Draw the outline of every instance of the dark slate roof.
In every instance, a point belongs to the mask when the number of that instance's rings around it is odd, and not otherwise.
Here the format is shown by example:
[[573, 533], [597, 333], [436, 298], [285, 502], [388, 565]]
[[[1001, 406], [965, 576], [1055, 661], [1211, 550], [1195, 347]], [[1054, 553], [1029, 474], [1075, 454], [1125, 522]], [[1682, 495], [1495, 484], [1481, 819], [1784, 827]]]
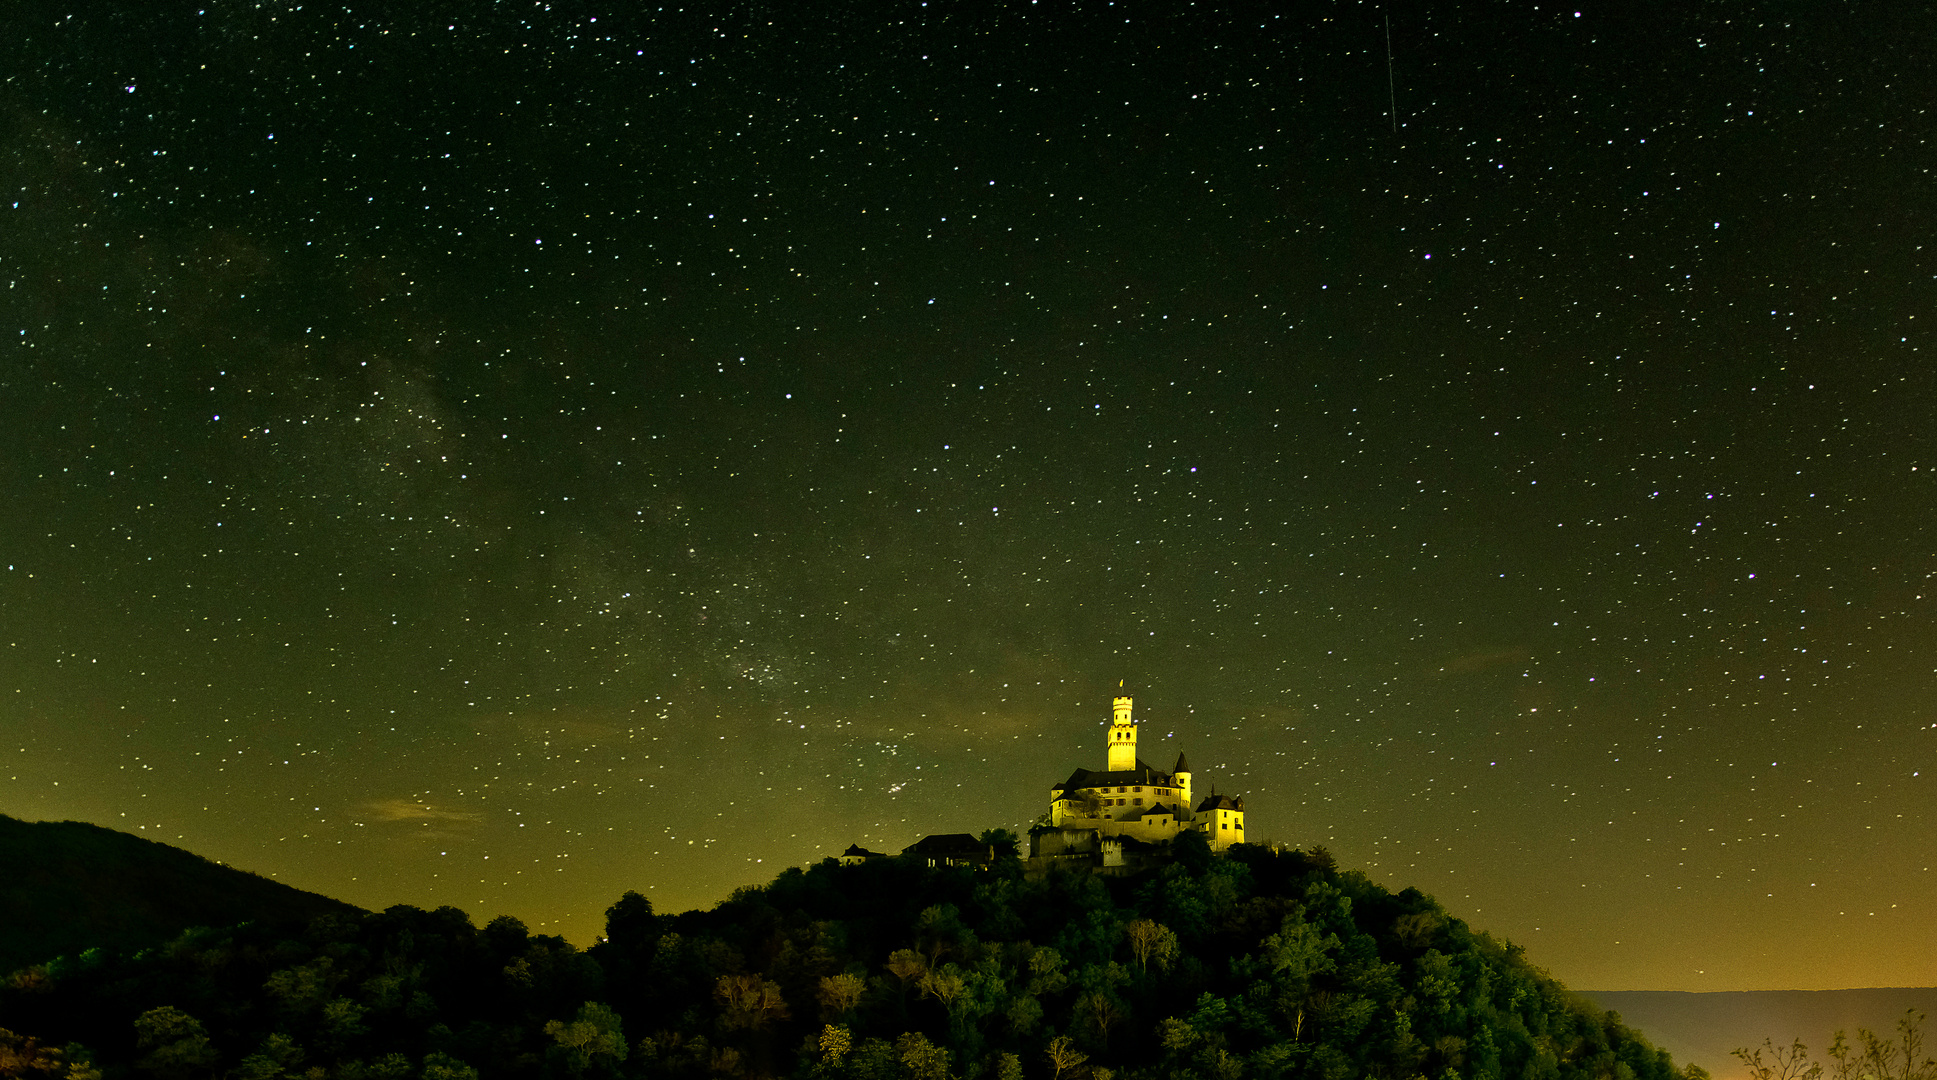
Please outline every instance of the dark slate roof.
[[1184, 754], [1180, 751], [1173, 773], [1187, 773], [1191, 771], [1190, 767]]
[[968, 856], [989, 857], [992, 846], [979, 840], [974, 835], [967, 833], [951, 834], [932, 834], [903, 849], [903, 854], [942, 856]]
[[1140, 818], [1145, 816], [1158, 814], [1176, 816], [1178, 812], [1177, 808], [1159, 803], [1131, 815], [1132, 818]]
[[1079, 768], [1073, 772], [1068, 780], [1058, 786], [1057, 791], [1072, 791], [1084, 788], [1113, 786], [1176, 786], [1176, 782], [1170, 774], [1156, 770], [1139, 759], [1134, 770], [1111, 771], [1096, 771]]
[[1213, 794], [1206, 797], [1197, 808], [1198, 813], [1221, 809], [1243, 812], [1243, 801], [1241, 797], [1234, 799], [1229, 796]]

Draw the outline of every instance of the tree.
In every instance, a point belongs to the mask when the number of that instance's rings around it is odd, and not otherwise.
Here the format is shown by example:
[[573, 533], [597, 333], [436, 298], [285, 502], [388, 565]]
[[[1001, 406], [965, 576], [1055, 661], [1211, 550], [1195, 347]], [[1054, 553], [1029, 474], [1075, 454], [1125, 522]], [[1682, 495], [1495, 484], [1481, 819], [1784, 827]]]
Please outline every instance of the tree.
[[956, 966], [951, 963], [938, 970], [931, 970], [923, 974], [918, 983], [920, 990], [926, 995], [934, 998], [942, 1004], [944, 1009], [952, 1012], [955, 1004], [965, 989], [965, 981]]
[[1054, 948], [1038, 947], [1031, 953], [1028, 963], [1031, 975], [1026, 991], [1031, 997], [1059, 992], [1067, 985], [1068, 977], [1064, 969], [1065, 960]]
[[1177, 953], [1178, 939], [1174, 932], [1153, 920], [1145, 918], [1134, 920], [1125, 925], [1125, 931], [1141, 971], [1147, 971], [1149, 961], [1155, 960], [1161, 969], [1166, 968], [1170, 959]]
[[605, 939], [624, 950], [636, 953], [646, 951], [657, 938], [657, 919], [650, 900], [636, 891], [628, 891], [606, 912]]
[[1860, 1029], [1855, 1047], [1847, 1045], [1841, 1032], [1837, 1034], [1828, 1053], [1835, 1063], [1831, 1070], [1836, 1080], [1853, 1080], [1858, 1077], [1873, 1076], [1890, 1080], [1932, 1080], [1937, 1077], [1937, 1062], [1924, 1055], [1921, 1023], [1926, 1017], [1912, 1009], [1898, 1020], [1898, 1038], [1893, 1041], [1881, 1039], [1867, 1029]]
[[305, 964], [273, 973], [263, 986], [268, 995], [281, 1001], [287, 1014], [297, 1015], [312, 1012], [331, 996], [332, 990], [342, 976], [332, 970], [333, 964], [329, 957], [320, 957]]
[[241, 1080], [280, 1080], [298, 1076], [304, 1057], [302, 1049], [287, 1035], [281, 1032], [273, 1032], [264, 1039], [257, 1052], [243, 1059], [231, 1075]]
[[524, 952], [529, 940], [529, 931], [525, 924], [513, 916], [499, 915], [490, 921], [481, 932], [486, 948], [495, 956], [508, 960]]
[[921, 955], [909, 949], [900, 949], [891, 953], [886, 966], [890, 973], [894, 974], [904, 987], [913, 980], [918, 978], [927, 971], [928, 965]]
[[1336, 966], [1328, 953], [1339, 948], [1340, 941], [1334, 934], [1322, 933], [1316, 926], [1289, 915], [1283, 919], [1280, 931], [1264, 940], [1261, 956], [1273, 975], [1283, 976], [1301, 995], [1313, 976], [1332, 970]]
[[943, 954], [962, 952], [974, 945], [975, 936], [963, 922], [955, 905], [946, 903], [931, 906], [922, 910], [917, 921], [917, 944], [924, 949], [926, 964], [934, 968]]
[[1070, 1038], [1065, 1035], [1058, 1035], [1049, 1042], [1045, 1052], [1053, 1067], [1052, 1080], [1059, 1080], [1064, 1071], [1078, 1067], [1088, 1060], [1088, 1056], [1075, 1048]]
[[853, 1048], [852, 1034], [845, 1025], [826, 1024], [823, 1029], [817, 1043], [822, 1063], [831, 1067], [840, 1065], [842, 1060]]
[[770, 1022], [790, 1018], [790, 1010], [779, 986], [756, 974], [721, 975], [716, 982], [715, 996], [722, 1006], [722, 1024], [729, 1030], [743, 1028], [753, 1030], [763, 1030]]
[[[410, 1080], [419, 1073], [408, 1057], [401, 1053], [388, 1053], [373, 1061], [353, 1060], [339, 1064], [334, 1080]], [[431, 1062], [431, 1058], [447, 1058], [446, 1054], [433, 1054], [427, 1058], [422, 1074], [423, 1080], [477, 1080], [475, 1070], [471, 1070], [470, 1076], [448, 1076]]]
[[369, 1029], [361, 1022], [367, 1009], [345, 998], [334, 998], [323, 1005], [318, 1039], [326, 1051], [339, 1052], [349, 1049]]
[[818, 997], [825, 1017], [831, 1021], [843, 1017], [856, 1007], [866, 987], [865, 981], [850, 972], [822, 977], [819, 981]]
[[1214, 853], [1207, 833], [1195, 828], [1182, 831], [1170, 841], [1170, 850], [1177, 863], [1194, 875], [1200, 875], [1209, 869], [1214, 859]]
[[9, 1080], [99, 1080], [100, 1073], [87, 1061], [79, 1046], [69, 1046], [65, 1052], [59, 1048], [44, 1046], [32, 1037], [20, 1035], [0, 1027], [0, 1077]]
[[218, 1057], [201, 1023], [193, 1017], [171, 1006], [162, 1006], [143, 1013], [134, 1022], [138, 1048], [142, 1053], [137, 1065], [165, 1080], [183, 1080], [211, 1074]]
[[574, 1020], [569, 1024], [555, 1019], [544, 1025], [544, 1032], [553, 1039], [566, 1067], [574, 1077], [581, 1076], [594, 1065], [602, 1066], [601, 1071], [616, 1071], [617, 1064], [625, 1060], [628, 1052], [620, 1017], [603, 1003], [588, 1000], [578, 1011]]
[[1077, 1014], [1095, 1028], [1098, 1034], [1098, 1047], [1107, 1051], [1109, 1030], [1117, 1023], [1126, 1019], [1127, 1015], [1114, 995], [1101, 989], [1083, 995], [1077, 1002]]
[[897, 1038], [896, 1047], [900, 1059], [912, 1080], [948, 1080], [948, 1051], [931, 1043], [926, 1036], [918, 1032], [906, 1032]]
[[421, 1076], [423, 1080], [479, 1080], [479, 1075], [476, 1069], [460, 1059], [441, 1052], [433, 1052], [424, 1058]]
[[1822, 1075], [1823, 1065], [1809, 1061], [1806, 1045], [1798, 1038], [1790, 1046], [1780, 1047], [1765, 1039], [1764, 1045], [1756, 1048], [1737, 1048], [1731, 1052], [1745, 1067], [1754, 1080], [1815, 1080]]
[[1898, 1020], [1896, 1038], [1886, 1039], [1861, 1027], [1853, 1044], [1842, 1031], [1836, 1032], [1827, 1051], [1828, 1063], [1810, 1061], [1806, 1045], [1798, 1038], [1785, 1048], [1767, 1040], [1758, 1048], [1738, 1048], [1731, 1053], [1746, 1067], [1753, 1080], [1820, 1080], [1827, 1074], [1830, 1080], [1937, 1080], [1937, 1062], [1924, 1055], [1922, 1025], [1925, 1016], [1913, 1009]]
[[1445, 922], [1444, 918], [1434, 911], [1421, 911], [1399, 917], [1394, 924], [1394, 937], [1402, 944], [1409, 948], [1422, 950], [1431, 946]]

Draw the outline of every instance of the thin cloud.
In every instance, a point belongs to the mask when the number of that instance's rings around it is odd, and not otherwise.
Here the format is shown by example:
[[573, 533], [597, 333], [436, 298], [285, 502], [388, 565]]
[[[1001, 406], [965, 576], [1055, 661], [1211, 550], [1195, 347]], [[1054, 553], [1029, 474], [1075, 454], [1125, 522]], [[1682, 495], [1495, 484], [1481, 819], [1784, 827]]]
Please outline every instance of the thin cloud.
[[442, 822], [475, 822], [483, 819], [482, 813], [450, 809], [414, 799], [392, 798], [367, 802], [364, 807], [373, 820], [389, 822], [407, 821]]

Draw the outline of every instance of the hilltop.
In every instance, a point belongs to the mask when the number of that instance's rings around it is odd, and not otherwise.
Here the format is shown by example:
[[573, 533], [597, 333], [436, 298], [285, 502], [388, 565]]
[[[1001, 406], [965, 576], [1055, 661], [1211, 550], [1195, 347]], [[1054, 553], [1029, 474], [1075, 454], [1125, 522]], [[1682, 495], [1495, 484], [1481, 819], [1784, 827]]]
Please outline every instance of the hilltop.
[[1058, 870], [1031, 880], [1012, 856], [978, 868], [896, 857], [789, 870], [708, 910], [660, 916], [639, 893], [628, 893], [609, 909], [606, 937], [584, 952], [502, 915], [480, 929], [455, 908], [325, 916], [299, 934], [258, 926], [196, 932], [131, 957], [93, 953], [17, 974], [0, 992], [0, 1014], [17, 1033], [69, 1051], [42, 1073], [84, 1080], [91, 1069], [161, 1080], [214, 1073], [252, 1080], [446, 1080], [755, 1077], [1173, 1080], [1180, 1078], [1512, 1077], [1689, 1080], [1662, 1051], [1532, 965], [1520, 948], [1473, 931], [1418, 890], [1392, 892], [1325, 856], [1235, 844], [1219, 858], [1199, 833], [1179, 835], [1171, 864], [1124, 876]]
[[325, 914], [361, 914], [361, 909], [214, 862], [184, 850], [114, 830], [75, 821], [31, 823], [0, 814], [0, 911], [0, 973], [92, 948], [133, 950], [163, 942], [194, 926], [225, 926], [246, 921], [300, 925]]

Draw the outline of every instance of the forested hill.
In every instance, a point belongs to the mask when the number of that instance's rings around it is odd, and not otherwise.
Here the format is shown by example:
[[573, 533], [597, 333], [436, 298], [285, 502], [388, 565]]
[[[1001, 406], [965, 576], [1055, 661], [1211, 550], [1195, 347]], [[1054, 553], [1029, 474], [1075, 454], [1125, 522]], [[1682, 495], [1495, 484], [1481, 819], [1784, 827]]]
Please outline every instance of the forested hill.
[[318, 919], [299, 937], [248, 928], [198, 932], [132, 957], [67, 960], [18, 974], [0, 992], [0, 1012], [19, 1060], [25, 1036], [68, 1052], [39, 1052], [43, 1075], [168, 1080], [443, 1080], [761, 1077], [1157, 1080], [1380, 1077], [1653, 1080], [1681, 1077], [1664, 1053], [1535, 969], [1518, 949], [1474, 932], [1415, 889], [1394, 894], [1325, 857], [1239, 846], [1217, 859], [1199, 845], [1162, 870], [1120, 879], [1077, 873], [1025, 881], [1013, 859], [992, 871], [922, 865], [899, 859], [788, 870], [765, 887], [749, 887], [711, 910], [660, 917], [634, 892], [610, 909], [606, 939], [585, 952], [501, 916], [480, 929], [455, 908]]
[[30, 823], [0, 814], [0, 968], [0, 973], [89, 948], [132, 949], [161, 943], [194, 926], [228, 925], [248, 920], [303, 923], [325, 913], [361, 913], [356, 907], [213, 862], [184, 850], [117, 831], [75, 821]]

